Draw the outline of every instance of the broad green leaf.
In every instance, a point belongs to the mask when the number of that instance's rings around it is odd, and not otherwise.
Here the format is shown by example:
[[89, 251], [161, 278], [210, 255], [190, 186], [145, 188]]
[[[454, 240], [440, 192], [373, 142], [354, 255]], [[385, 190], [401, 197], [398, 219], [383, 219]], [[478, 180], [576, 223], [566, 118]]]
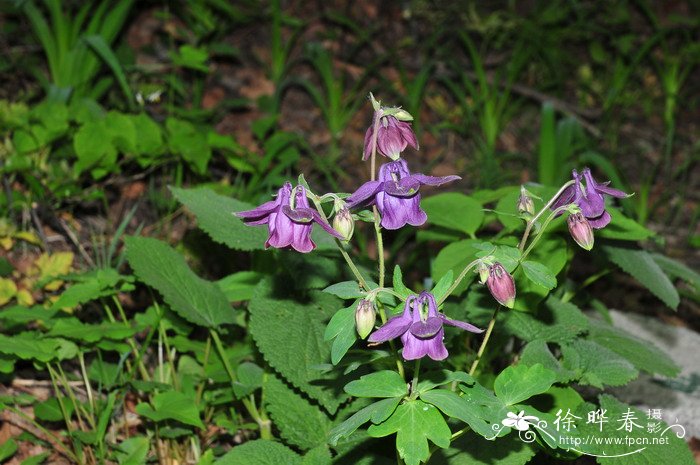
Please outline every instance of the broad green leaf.
[[163, 134], [160, 126], [144, 112], [139, 114], [131, 116], [135, 130], [135, 146], [136, 152], [140, 155], [144, 155], [150, 157], [156, 156], [162, 152], [164, 148]]
[[621, 386], [638, 377], [638, 371], [630, 362], [616, 353], [593, 341], [579, 339], [561, 345], [564, 367], [574, 372], [580, 384], [588, 384], [600, 388], [604, 386]]
[[399, 265], [395, 265], [392, 279], [393, 281], [393, 290], [403, 297], [404, 299], [413, 293], [410, 289], [406, 287], [403, 281], [403, 277], [402, 272]]
[[323, 291], [336, 296], [342, 299], [353, 299], [361, 297], [367, 294], [361, 290], [357, 281], [345, 281], [343, 282], [337, 283], [330, 286], [326, 287]]
[[280, 436], [289, 444], [296, 446], [303, 450], [308, 450], [326, 443], [327, 434], [331, 428], [331, 422], [327, 415], [318, 407], [296, 392], [275, 375], [268, 375], [263, 388], [265, 405], [275, 425], [280, 432]]
[[[606, 394], [599, 396], [600, 407], [589, 403], [581, 404], [575, 413], [584, 419], [576, 423], [582, 437], [604, 438], [610, 439], [599, 444], [595, 441], [589, 441], [579, 448], [586, 453], [598, 456], [597, 462], [602, 465], [611, 464], [617, 461], [626, 465], [668, 464], [681, 465], [692, 465], [696, 463], [688, 445], [684, 439], [685, 428], [678, 426], [669, 429], [668, 425], [662, 421], [657, 420], [647, 420], [647, 413], [623, 403], [611, 396]], [[602, 433], [598, 423], [585, 423], [587, 413], [599, 409], [605, 409], [608, 423], [602, 423]], [[633, 422], [641, 427], [632, 426], [632, 431], [627, 431], [622, 420], [623, 416], [629, 412], [634, 419]], [[650, 433], [647, 428], [647, 421], [659, 423], [659, 430], [655, 433]], [[628, 445], [627, 439], [634, 441], [633, 445]]]
[[395, 410], [401, 400], [401, 397], [383, 399], [361, 409], [339, 425], [335, 427], [329, 432], [328, 441], [331, 446], [336, 446], [339, 440], [348, 437], [362, 425], [370, 421], [374, 423], [380, 423], [388, 418]]
[[89, 168], [99, 166], [112, 167], [116, 161], [117, 151], [112, 142], [112, 138], [106, 127], [104, 120], [93, 120], [85, 123], [77, 131], [73, 140], [73, 144], [76, 155], [78, 159], [75, 165], [76, 172], [80, 173]]
[[216, 328], [223, 324], [231, 324], [235, 322], [235, 314], [226, 297], [216, 284], [198, 277], [188, 266], [183, 256], [178, 253], [166, 244], [156, 239], [141, 237], [127, 237], [125, 241], [127, 249], [126, 253], [127, 259], [135, 273], [141, 280], [161, 293], [165, 301], [178, 315], [195, 324], [211, 328]]
[[378, 425], [371, 425], [368, 430], [368, 434], [373, 437], [384, 437], [396, 432], [396, 448], [400, 456], [407, 465], [418, 465], [429, 458], [429, 440], [439, 447], [446, 448], [450, 445], [451, 431], [444, 419], [436, 407], [419, 400], [412, 400], [399, 405], [393, 414], [385, 421]]
[[4, 461], [13, 456], [16, 452], [18, 447], [16, 441], [10, 438], [4, 441], [2, 445], [0, 445], [0, 462]]
[[535, 314], [519, 311], [509, 311], [505, 317], [505, 325], [507, 330], [514, 335], [526, 341], [541, 339], [546, 341], [557, 342], [570, 340], [575, 338], [580, 334], [588, 329], [589, 325], [588, 318], [573, 304], [569, 302], [565, 303], [550, 295], [543, 305], [538, 306], [538, 310]]
[[104, 296], [110, 295], [117, 292], [115, 288], [121, 278], [117, 271], [112, 269], [100, 269], [80, 275], [80, 281], [68, 287], [52, 305], [51, 309], [74, 308], [77, 306]]
[[119, 450], [115, 451], [115, 455], [118, 461], [119, 465], [145, 465], [150, 445], [148, 438], [141, 436], [137, 436], [124, 440], [118, 444]]
[[651, 374], [660, 374], [669, 377], [674, 377], [679, 374], [680, 368], [671, 358], [652, 343], [635, 337], [621, 329], [596, 320], [591, 320], [588, 339], [615, 352], [632, 363], [637, 369], [646, 371]]
[[540, 263], [534, 261], [526, 260], [521, 265], [526, 276], [534, 283], [548, 290], [554, 289], [557, 285], [557, 281], [555, 275], [554, 276], [548, 267]]
[[255, 364], [250, 362], [242, 362], [236, 369], [237, 379], [233, 386], [236, 397], [241, 398], [250, 394], [263, 385], [264, 371], [262, 368]]
[[[432, 264], [431, 275], [436, 282], [450, 270], [453, 272], [453, 276], [458, 276], [467, 265], [475, 259], [477, 254], [481, 250], [474, 246], [482, 243], [481, 241], [468, 239], [450, 244], [440, 250]], [[465, 290], [475, 277], [475, 274], [468, 274], [454, 291], [455, 295], [459, 295]]]
[[227, 453], [215, 462], [215, 465], [302, 465], [301, 457], [295, 452], [283, 445], [277, 442], [269, 440], [257, 439], [234, 447]]
[[251, 299], [256, 286], [264, 276], [262, 273], [251, 271], [242, 271], [230, 275], [215, 282], [230, 302], [245, 301]]
[[476, 381], [471, 376], [464, 372], [458, 371], [455, 372], [443, 369], [443, 370], [430, 371], [425, 373], [420, 373], [420, 379], [414, 390], [420, 394], [433, 389], [433, 388], [454, 382], [462, 382], [468, 384], [472, 384]]
[[[62, 410], [58, 401], [56, 398], [50, 398], [45, 401], [34, 404], [34, 413], [36, 417], [41, 420], [54, 422], [63, 421], [64, 419]], [[62, 401], [67, 414], [70, 419], [74, 410], [74, 404], [64, 397]]]
[[503, 370], [496, 378], [494, 384], [494, 390], [497, 397], [509, 406], [519, 403], [533, 396], [541, 393], [547, 391], [556, 380], [556, 373], [540, 364], [536, 364], [529, 367], [523, 364], [519, 364], [514, 366], [510, 366]]
[[421, 203], [421, 207], [425, 210], [428, 215], [428, 221], [433, 224], [451, 229], [460, 231], [472, 236], [479, 228], [484, 218], [484, 213], [482, 209], [482, 205], [477, 201], [470, 197], [460, 193], [444, 193], [425, 198]]
[[544, 340], [537, 339], [528, 343], [523, 350], [520, 357], [520, 363], [528, 366], [532, 366], [536, 364], [540, 364], [546, 368], [556, 373], [557, 379], [555, 381], [565, 383], [574, 378], [574, 373], [564, 368], [556, 357], [552, 353]]
[[107, 131], [112, 139], [113, 145], [122, 153], [134, 153], [136, 146], [136, 130], [130, 115], [125, 114], [115, 111], [109, 111], [104, 119]]
[[522, 441], [516, 436], [510, 436], [489, 441], [473, 432], [467, 432], [466, 434], [452, 442], [449, 448], [442, 450], [437, 450], [428, 462], [432, 465], [525, 465], [534, 457], [536, 450], [530, 445]]
[[41, 464], [48, 458], [51, 453], [49, 452], [45, 452], [38, 454], [25, 459], [19, 464], [21, 465], [37, 465]]
[[175, 420], [185, 424], [204, 429], [204, 426], [200, 418], [198, 410], [193, 398], [176, 391], [170, 391], [157, 394], [152, 398], [152, 406], [146, 403], [140, 403], [134, 408], [138, 414], [157, 422], [165, 420]]
[[632, 276], [648, 289], [671, 309], [676, 310], [680, 301], [678, 293], [666, 274], [662, 270], [649, 253], [643, 250], [621, 247], [610, 245], [604, 245], [603, 249], [607, 256], [624, 271]]
[[606, 210], [611, 215], [611, 221], [606, 227], [595, 232], [598, 237], [609, 239], [631, 241], [639, 241], [647, 239], [657, 234], [633, 220], [623, 215], [618, 209], [611, 207], [607, 207]]
[[347, 352], [357, 339], [357, 335], [355, 319], [355, 314], [357, 306], [357, 302], [351, 306], [340, 310], [335, 313], [329, 322], [324, 333], [324, 341], [332, 341], [331, 352], [331, 361], [335, 366], [339, 363]]
[[258, 286], [249, 306], [250, 318], [249, 329], [260, 351], [269, 364], [282, 375], [285, 379], [323, 405], [330, 413], [334, 413], [347, 396], [338, 394], [337, 377], [331, 373], [322, 373], [318, 368], [323, 364], [328, 364], [330, 357], [330, 346], [323, 338], [326, 322], [339, 306], [339, 300], [331, 295], [318, 291], [311, 291], [307, 300], [303, 302], [279, 298], [274, 291], [271, 279], [266, 279]]
[[384, 370], [362, 376], [359, 380], [352, 381], [344, 387], [345, 392], [356, 397], [399, 397], [407, 394], [407, 384], [397, 372], [388, 370]]
[[171, 191], [176, 199], [185, 205], [197, 218], [198, 226], [215, 241], [233, 249], [249, 251], [254, 250], [263, 250], [268, 234], [266, 226], [247, 226], [233, 213], [253, 209], [253, 205], [242, 202], [232, 198], [220, 195], [208, 189], [185, 189], [170, 187]]
[[185, 161], [189, 162], [196, 172], [200, 174], [204, 174], [212, 154], [212, 150], [208, 143], [205, 133], [197, 128], [190, 122], [172, 117], [167, 117], [165, 124], [168, 134], [168, 145], [173, 152], [180, 154]]
[[327, 445], [323, 444], [309, 451], [303, 456], [302, 461], [302, 465], [331, 465], [332, 461], [331, 453]]
[[440, 301], [445, 295], [454, 281], [453, 274], [453, 270], [448, 270], [445, 275], [440, 278], [431, 291], [437, 301]]
[[38, 339], [35, 334], [23, 333], [9, 337], [0, 333], [0, 353], [17, 356], [22, 359], [46, 362], [55, 358], [61, 342], [57, 339]]
[[460, 386], [465, 394], [461, 396], [456, 393], [446, 389], [435, 389], [420, 394], [421, 399], [437, 407], [448, 417], [455, 418], [467, 424], [473, 431], [487, 438], [492, 438], [497, 435], [505, 435], [510, 428], [503, 428], [497, 433], [492, 426], [496, 424], [500, 425], [500, 421], [506, 417], [508, 410], [507, 406], [490, 392], [475, 382], [474, 384], [467, 386]]
[[93, 343], [99, 340], [104, 339], [122, 340], [132, 336], [143, 328], [127, 326], [120, 322], [106, 322], [96, 325], [84, 324], [76, 318], [66, 318], [58, 319], [47, 334], [50, 336], [61, 337]]
[[685, 281], [690, 285], [695, 288], [696, 292], [700, 292], [700, 274], [679, 261], [663, 255], [653, 253], [655, 254], [651, 254], [652, 259], [656, 262], [667, 275], [674, 278], [679, 278]]

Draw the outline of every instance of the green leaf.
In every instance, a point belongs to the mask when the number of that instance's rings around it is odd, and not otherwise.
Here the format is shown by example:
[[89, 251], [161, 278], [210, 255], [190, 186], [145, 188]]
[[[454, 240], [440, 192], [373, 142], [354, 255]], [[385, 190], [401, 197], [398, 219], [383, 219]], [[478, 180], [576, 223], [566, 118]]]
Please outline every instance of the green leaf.
[[586, 340], [574, 340], [561, 346], [563, 357], [563, 364], [566, 368], [575, 372], [580, 384], [588, 384], [602, 389], [604, 385], [613, 386], [621, 386], [638, 377], [638, 371], [631, 363], [614, 352], [592, 341]]
[[528, 260], [521, 263], [523, 270], [526, 276], [534, 283], [548, 290], [554, 289], [557, 285], [557, 281], [555, 276], [547, 266], [537, 262]]
[[258, 440], [249, 441], [235, 447], [214, 463], [217, 465], [301, 465], [302, 461], [300, 456], [290, 449], [279, 443], [269, 440], [258, 439]]
[[536, 453], [535, 449], [515, 436], [510, 436], [490, 441], [472, 432], [467, 432], [466, 434], [452, 442], [449, 448], [442, 450], [437, 450], [430, 460], [430, 465], [523, 465], [529, 462]]
[[11, 438], [5, 441], [0, 447], [0, 462], [4, 461], [13, 456], [16, 452], [18, 447], [16, 441]]
[[539, 305], [537, 312], [533, 314], [528, 312], [516, 311], [509, 312], [505, 317], [505, 326], [510, 333], [526, 341], [541, 339], [546, 341], [557, 342], [570, 340], [575, 338], [580, 334], [588, 329], [589, 325], [588, 318], [582, 313], [580, 309], [570, 302], [565, 303], [551, 296], [545, 301], [545, 305]]
[[396, 448], [406, 465], [418, 465], [429, 458], [429, 440], [439, 447], [446, 448], [450, 446], [451, 432], [447, 424], [437, 408], [420, 400], [413, 400], [401, 404], [387, 420], [378, 425], [371, 425], [367, 433], [373, 437], [384, 437], [396, 432]]
[[51, 336], [61, 337], [93, 343], [103, 339], [121, 340], [132, 336], [143, 328], [126, 326], [120, 322], [104, 322], [98, 325], [94, 325], [84, 324], [76, 318], [66, 318], [58, 319], [47, 334]]
[[463, 232], [472, 237], [480, 226], [484, 218], [484, 213], [482, 209], [482, 205], [474, 199], [461, 193], [444, 193], [422, 199], [421, 206], [427, 213], [429, 222], [436, 225]]
[[275, 425], [280, 430], [280, 435], [286, 442], [303, 450], [308, 450], [326, 443], [326, 438], [331, 426], [331, 422], [326, 414], [317, 406], [312, 404], [277, 377], [269, 374], [264, 385], [264, 397], [266, 407]]
[[127, 247], [126, 254], [128, 260], [135, 273], [141, 280], [161, 293], [165, 301], [177, 314], [192, 323], [210, 328], [216, 328], [223, 324], [231, 324], [235, 322], [235, 313], [224, 294], [215, 283], [202, 279], [192, 272], [181, 255], [164, 243], [155, 239], [142, 237], [126, 237], [125, 242]]
[[141, 436], [137, 436], [124, 440], [118, 444], [119, 450], [115, 451], [115, 455], [118, 461], [119, 465], [145, 465], [150, 445], [148, 438]]
[[262, 273], [251, 271], [242, 271], [230, 275], [215, 282], [226, 296], [229, 302], [244, 301], [251, 299], [256, 286], [264, 276]]
[[360, 290], [359, 285], [357, 281], [346, 281], [337, 283], [327, 287], [322, 291], [336, 296], [342, 299], [353, 299], [363, 297], [366, 293]]
[[662, 270], [649, 253], [643, 250], [627, 248], [609, 245], [604, 245], [603, 249], [612, 262], [618, 265], [621, 269], [629, 274], [648, 289], [671, 309], [676, 310], [680, 301], [678, 293], [666, 274]]
[[335, 313], [329, 322], [324, 333], [324, 341], [332, 341], [331, 352], [331, 361], [335, 366], [340, 362], [347, 352], [357, 339], [356, 325], [355, 320], [355, 314], [358, 302], [355, 302], [352, 306], [340, 310]]
[[[474, 432], [491, 439], [497, 434], [492, 425], [500, 425], [501, 420], [507, 417], [508, 407], [490, 392], [477, 383], [468, 386], [462, 385], [463, 396], [446, 389], [435, 389], [421, 394], [421, 399], [437, 407], [447, 416], [458, 419], [467, 424]], [[503, 428], [498, 432], [498, 436], [507, 434], [510, 428]]]
[[[41, 420], [55, 422], [64, 420], [63, 414], [58, 401], [56, 398], [50, 398], [45, 401], [35, 404], [34, 409], [34, 413], [37, 418]], [[63, 401], [68, 417], [70, 418], [74, 409], [74, 404], [68, 401], [64, 397]]]
[[445, 275], [440, 278], [431, 291], [437, 301], [440, 301], [445, 295], [454, 281], [453, 274], [453, 270], [448, 270]]
[[625, 216], [617, 209], [613, 207], [606, 207], [606, 211], [611, 215], [611, 221], [604, 229], [596, 230], [595, 234], [602, 238], [618, 240], [633, 241], [639, 241], [647, 239], [657, 234], [633, 220]]
[[97, 166], [112, 167], [116, 161], [117, 152], [112, 142], [111, 136], [107, 130], [104, 120], [93, 120], [85, 123], [77, 131], [73, 140], [73, 144], [76, 155], [78, 159], [75, 165], [75, 169], [80, 173], [89, 168], [92, 168]]
[[693, 287], [696, 292], [700, 292], [700, 274], [679, 261], [663, 255], [653, 253], [655, 254], [651, 254], [652, 259], [657, 263], [666, 274], [674, 278], [679, 278], [683, 280]]
[[442, 369], [444, 370], [429, 371], [420, 375], [420, 380], [415, 387], [415, 391], [421, 394], [439, 386], [458, 381], [468, 384], [472, 384], [476, 381], [469, 374], [459, 371], [453, 372], [453, 371]]
[[371, 420], [374, 423], [379, 423], [387, 419], [395, 410], [401, 400], [400, 396], [395, 398], [389, 398], [381, 400], [361, 409], [339, 425], [335, 427], [329, 432], [328, 441], [332, 446], [336, 446], [339, 440], [348, 437], [361, 426]]
[[[679, 427], [668, 429], [667, 424], [658, 420], [651, 420], [660, 425], [658, 433], [649, 433], [646, 427], [647, 419], [646, 413], [621, 402], [610, 395], [599, 395], [600, 407], [587, 403], [580, 405], [575, 414], [585, 419], [588, 412], [601, 408], [605, 410], [609, 423], [602, 423], [602, 433], [599, 424], [582, 421], [577, 421], [577, 427], [581, 436], [608, 439], [598, 444], [594, 441], [588, 441], [586, 445], [580, 447], [585, 453], [598, 456], [597, 460], [599, 464], [604, 465], [618, 462], [627, 465], [668, 464], [681, 465], [692, 465], [696, 463], [688, 445], [682, 437], [678, 437]], [[631, 432], [626, 431], [621, 420], [628, 411], [636, 419], [633, 423], [642, 424], [641, 428], [634, 427]], [[626, 442], [627, 438], [634, 442], [631, 446]], [[625, 455], [619, 459], [612, 457]]]
[[311, 450], [305, 454], [302, 460], [302, 465], [331, 465], [332, 461], [331, 453], [327, 445], [323, 444]]
[[[453, 272], [453, 276], [459, 275], [466, 266], [476, 258], [477, 253], [482, 251], [475, 246], [483, 243], [481, 241], [469, 239], [450, 244], [440, 250], [432, 264], [431, 276], [436, 282], [450, 270]], [[475, 274], [468, 274], [454, 291], [454, 295], [459, 295], [465, 290], [475, 277]]]
[[174, 391], [169, 391], [156, 394], [152, 399], [152, 406], [145, 403], [140, 403], [135, 407], [135, 411], [140, 415], [157, 422], [165, 420], [175, 420], [185, 424], [204, 429], [204, 426], [200, 418], [198, 410], [194, 399], [180, 392]]
[[356, 397], [394, 397], [405, 396], [407, 393], [407, 385], [402, 378], [396, 371], [384, 370], [362, 376], [359, 380], [352, 381], [344, 387], [345, 392]]
[[235, 212], [253, 209], [254, 206], [229, 197], [219, 195], [208, 189], [184, 189], [169, 187], [176, 199], [185, 205], [197, 218], [198, 226], [210, 236], [214, 241], [225, 245], [233, 249], [249, 251], [254, 250], [262, 250], [267, 239], [267, 228], [247, 226], [238, 218], [234, 216]]
[[126, 100], [130, 106], [132, 102], [132, 93], [130, 89], [125, 75], [120, 62], [102, 35], [95, 34], [93, 35], [85, 35], [82, 38], [110, 68], [117, 79]]
[[51, 452], [44, 452], [37, 455], [24, 459], [20, 464], [21, 465], [38, 465], [42, 463], [49, 457], [50, 453]]
[[659, 374], [673, 378], [679, 374], [680, 368], [669, 356], [650, 342], [637, 338], [623, 330], [612, 326], [604, 322], [596, 320], [590, 320], [590, 330], [588, 339], [615, 352], [632, 363], [638, 369], [651, 374]]
[[252, 393], [263, 385], [264, 371], [262, 368], [255, 364], [250, 362], [245, 362], [238, 365], [236, 369], [237, 380], [233, 385], [234, 393], [237, 398], [241, 398]]
[[35, 334], [22, 333], [11, 337], [0, 334], [0, 353], [17, 356], [22, 359], [29, 360], [36, 360], [42, 362], [46, 362], [55, 358], [60, 345], [60, 340], [56, 339], [38, 339]]
[[556, 380], [556, 373], [540, 364], [536, 364], [529, 367], [523, 364], [519, 364], [514, 366], [510, 366], [503, 370], [496, 378], [494, 384], [494, 390], [497, 397], [509, 406], [519, 403], [533, 396], [547, 391]]
[[565, 383], [571, 381], [575, 376], [573, 372], [564, 368], [556, 357], [552, 353], [544, 340], [538, 339], [528, 343], [523, 350], [520, 357], [520, 363], [529, 366], [540, 364], [546, 368], [556, 373], [557, 378], [557, 382]]
[[330, 356], [330, 348], [323, 338], [325, 323], [340, 305], [338, 299], [326, 293], [315, 291], [309, 292], [309, 299], [303, 303], [276, 297], [270, 278], [260, 283], [249, 305], [250, 319], [249, 325], [250, 331], [260, 351], [271, 366], [293, 385], [321, 403], [330, 413], [334, 413], [339, 405], [344, 401], [346, 395], [338, 395], [335, 375], [331, 373], [321, 373], [318, 367], [329, 362]]
[[403, 282], [403, 277], [401, 269], [399, 265], [395, 265], [393, 275], [393, 290], [398, 293], [401, 297], [405, 298], [414, 293], [408, 288], [407, 288]]
[[131, 115], [132, 120], [135, 131], [135, 149], [136, 153], [150, 157], [160, 154], [164, 148], [163, 134], [160, 126], [144, 112], [137, 115]]
[[197, 173], [204, 174], [212, 154], [212, 150], [208, 143], [207, 138], [204, 132], [195, 127], [192, 123], [172, 117], [168, 117], [165, 124], [168, 134], [168, 144], [172, 151], [181, 155], [183, 159], [189, 163]]

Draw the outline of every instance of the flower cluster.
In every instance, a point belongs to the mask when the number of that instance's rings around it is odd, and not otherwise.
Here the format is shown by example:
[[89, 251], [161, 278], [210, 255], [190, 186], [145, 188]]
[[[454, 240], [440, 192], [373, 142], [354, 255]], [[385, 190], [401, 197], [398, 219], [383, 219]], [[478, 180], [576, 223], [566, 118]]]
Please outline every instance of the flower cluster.
[[431, 293], [425, 291], [417, 295], [411, 295], [406, 299], [404, 310], [402, 314], [391, 319], [384, 325], [369, 336], [369, 342], [379, 343], [400, 337], [403, 344], [403, 350], [402, 355], [405, 360], [413, 360], [428, 356], [434, 360], [443, 360], [449, 355], [444, 343], [444, 324], [454, 326], [475, 333], [483, 333], [482, 329], [468, 323], [447, 318], [444, 314], [438, 312], [437, 304], [434, 297]]

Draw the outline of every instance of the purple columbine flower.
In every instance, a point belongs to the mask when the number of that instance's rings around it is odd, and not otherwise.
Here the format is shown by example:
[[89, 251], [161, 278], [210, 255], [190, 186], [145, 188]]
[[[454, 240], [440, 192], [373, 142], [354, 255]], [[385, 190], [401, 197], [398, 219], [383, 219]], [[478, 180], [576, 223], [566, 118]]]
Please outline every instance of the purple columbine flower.
[[306, 254], [316, 247], [310, 236], [313, 222], [317, 223], [326, 231], [339, 239], [343, 239], [342, 235], [333, 229], [320, 215], [316, 210], [310, 208], [305, 188], [301, 185], [293, 189], [291, 183], [287, 182], [279, 190], [275, 200], [267, 202], [252, 210], [234, 213], [239, 217], [243, 218], [248, 226], [268, 224], [269, 235], [264, 247], [284, 248], [289, 247]]
[[367, 160], [371, 155], [373, 149], [374, 133], [374, 129], [376, 118], [380, 118], [376, 139], [376, 147], [381, 154], [390, 158], [396, 161], [409, 144], [418, 151], [419, 145], [410, 123], [398, 119], [394, 116], [382, 114], [382, 109], [375, 111], [372, 125], [366, 131], [364, 142], [363, 160]]
[[494, 298], [501, 304], [509, 308], [513, 308], [516, 295], [516, 289], [514, 279], [500, 263], [497, 262], [489, 267], [489, 275], [486, 281], [487, 287]]
[[366, 182], [346, 200], [349, 208], [353, 208], [362, 203], [369, 200], [368, 204], [376, 203], [378, 209], [381, 215], [381, 226], [386, 229], [393, 230], [398, 229], [407, 224], [418, 226], [424, 224], [427, 219], [427, 215], [420, 207], [420, 196], [418, 192], [421, 185], [437, 186], [462, 178], [455, 176], [434, 177], [418, 173], [414, 174], [410, 173], [406, 162], [402, 158], [385, 164], [380, 167], [378, 180]]
[[[574, 203], [580, 208], [583, 215], [588, 221], [591, 227], [598, 229], [605, 227], [611, 220], [610, 214], [605, 209], [605, 195], [612, 196], [618, 198], [625, 198], [629, 195], [617, 189], [607, 187], [610, 182], [599, 183], [593, 178], [589, 168], [584, 168], [581, 175], [574, 169], [572, 175], [575, 182], [572, 186], [567, 187], [551, 207], [553, 210], [568, 204]], [[585, 189], [582, 184], [582, 177], [585, 181]]]
[[368, 342], [381, 343], [401, 336], [403, 346], [402, 356], [406, 360], [413, 360], [428, 356], [434, 360], [443, 360], [449, 355], [443, 341], [444, 335], [444, 324], [455, 326], [474, 333], [482, 333], [482, 330], [468, 323], [447, 318], [444, 314], [438, 312], [437, 306], [434, 296], [426, 290], [417, 295], [411, 295], [407, 298], [403, 313], [399, 316], [394, 317], [369, 336]]

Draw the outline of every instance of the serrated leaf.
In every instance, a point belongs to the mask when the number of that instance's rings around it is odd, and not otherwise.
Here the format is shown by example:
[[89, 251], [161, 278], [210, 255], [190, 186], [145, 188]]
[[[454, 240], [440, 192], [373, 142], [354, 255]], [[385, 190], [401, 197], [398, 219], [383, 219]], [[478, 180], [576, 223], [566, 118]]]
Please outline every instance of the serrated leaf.
[[[490, 392], [477, 383], [467, 386], [461, 386], [463, 396], [446, 389], [434, 389], [421, 394], [421, 399], [437, 407], [448, 417], [455, 418], [467, 424], [473, 431], [487, 438], [493, 438], [497, 433], [491, 426], [495, 424], [500, 425], [500, 421], [506, 417], [508, 411], [507, 406]], [[502, 428], [497, 435], [505, 435], [510, 428]]]
[[625, 216], [617, 209], [613, 207], [607, 207], [606, 210], [611, 216], [611, 222], [604, 228], [596, 231], [596, 234], [603, 238], [630, 241], [639, 241], [647, 239], [657, 234], [633, 220]]
[[0, 353], [14, 355], [22, 359], [29, 360], [37, 360], [42, 362], [46, 362], [55, 358], [61, 342], [57, 339], [39, 339], [34, 335], [28, 335], [20, 334], [10, 337], [0, 334]]
[[119, 450], [115, 451], [115, 455], [118, 461], [119, 465], [145, 465], [150, 445], [148, 438], [141, 436], [137, 436], [124, 440], [118, 444]]
[[275, 425], [279, 429], [281, 437], [288, 443], [304, 450], [308, 450], [326, 443], [326, 438], [331, 426], [331, 422], [327, 415], [317, 406], [311, 403], [274, 375], [268, 375], [263, 387], [266, 407]]
[[323, 291], [336, 296], [342, 299], [353, 299], [363, 297], [366, 293], [361, 290], [357, 281], [345, 281], [338, 283], [326, 287]]
[[407, 394], [407, 385], [403, 379], [397, 372], [388, 370], [383, 370], [362, 376], [359, 380], [352, 381], [344, 387], [344, 391], [350, 395], [357, 397], [399, 397]]
[[328, 441], [331, 446], [336, 446], [339, 440], [348, 437], [360, 427], [371, 420], [375, 423], [379, 423], [389, 417], [395, 410], [402, 398], [389, 398], [381, 400], [361, 409], [339, 425], [335, 427], [329, 432]]
[[78, 340], [93, 343], [103, 339], [121, 340], [132, 336], [143, 328], [127, 326], [120, 322], [105, 322], [95, 325], [84, 324], [76, 318], [63, 318], [58, 319], [47, 334], [56, 337], [63, 337], [74, 340]]
[[564, 368], [558, 359], [554, 356], [544, 340], [538, 339], [528, 343], [523, 350], [520, 357], [520, 363], [530, 366], [537, 364], [541, 364], [546, 368], [556, 373], [557, 377], [557, 382], [569, 382], [574, 376], [573, 372]]
[[310, 291], [309, 300], [303, 303], [288, 299], [279, 299], [273, 291], [271, 279], [266, 279], [260, 283], [249, 305], [250, 319], [249, 328], [255, 342], [268, 363], [293, 385], [321, 403], [329, 412], [334, 413], [347, 396], [338, 394], [336, 376], [331, 373], [322, 373], [317, 369], [320, 365], [328, 363], [330, 356], [330, 346], [324, 339], [325, 323], [340, 305], [338, 299], [328, 294], [318, 291]]
[[185, 424], [197, 427], [203, 430], [204, 426], [200, 418], [198, 410], [193, 398], [176, 391], [169, 391], [156, 394], [152, 399], [152, 406], [146, 403], [137, 404], [135, 408], [136, 413], [157, 422], [165, 420], [175, 420]]
[[429, 222], [436, 225], [463, 232], [471, 236], [478, 230], [484, 218], [484, 213], [482, 209], [482, 205], [474, 199], [466, 195], [459, 193], [444, 193], [425, 198], [421, 203], [421, 207], [427, 212]]
[[399, 405], [393, 415], [379, 425], [371, 425], [367, 433], [373, 437], [385, 437], [396, 432], [396, 448], [400, 456], [407, 465], [418, 465], [429, 458], [429, 440], [439, 447], [446, 448], [450, 445], [451, 432], [446, 422], [436, 407], [419, 400], [412, 400]]
[[521, 265], [526, 276], [534, 283], [548, 290], [554, 289], [557, 285], [557, 281], [556, 278], [548, 267], [540, 263], [534, 261], [526, 260]]
[[557, 342], [570, 340], [575, 338], [580, 334], [588, 329], [589, 325], [588, 318], [582, 313], [580, 309], [570, 302], [565, 303], [550, 295], [542, 306], [541, 304], [535, 314], [519, 311], [509, 312], [505, 317], [505, 326], [509, 332], [526, 341], [541, 339], [546, 341]]
[[580, 384], [588, 384], [602, 389], [604, 385], [611, 386], [621, 386], [638, 377], [638, 371], [631, 363], [614, 352], [592, 341], [586, 340], [574, 340], [561, 346], [563, 357], [563, 364], [566, 368], [575, 372]]
[[222, 291], [230, 302], [243, 301], [250, 300], [256, 286], [264, 276], [262, 273], [251, 271], [242, 271], [230, 275], [217, 281], [216, 284]]
[[253, 205], [239, 201], [235, 199], [217, 194], [209, 189], [185, 189], [170, 187], [171, 192], [177, 200], [185, 205], [197, 218], [198, 226], [214, 240], [233, 249], [249, 251], [254, 250], [262, 250], [267, 239], [267, 228], [246, 226], [240, 219], [234, 216], [235, 212], [253, 209]]
[[455, 440], [446, 450], [437, 450], [430, 460], [430, 465], [523, 465], [527, 463], [534, 457], [536, 452], [533, 447], [514, 436], [510, 436], [490, 441], [472, 432], [469, 432]]
[[301, 465], [301, 457], [292, 450], [277, 442], [269, 440], [257, 439], [259, 440], [248, 441], [241, 445], [235, 447], [215, 462], [216, 465]]
[[681, 279], [685, 281], [690, 285], [695, 288], [696, 292], [700, 292], [700, 274], [679, 261], [660, 254], [651, 254], [652, 259], [659, 265], [666, 274], [672, 277]]
[[669, 356], [650, 342], [637, 338], [620, 328], [616, 328], [602, 321], [592, 320], [588, 339], [597, 343], [615, 352], [632, 363], [638, 369], [643, 370], [651, 374], [660, 374], [669, 377], [674, 377], [679, 374], [680, 368]]
[[128, 260], [135, 273], [141, 280], [161, 293], [166, 303], [180, 316], [192, 323], [210, 328], [215, 328], [223, 324], [231, 324], [235, 322], [235, 314], [226, 297], [215, 283], [203, 279], [198, 276], [190, 269], [182, 256], [166, 244], [155, 239], [142, 237], [129, 237], [125, 239], [127, 249], [126, 254]]
[[609, 245], [604, 245], [603, 249], [607, 256], [624, 271], [631, 275], [667, 305], [671, 309], [676, 310], [680, 301], [678, 293], [666, 274], [662, 270], [649, 253], [643, 250], [627, 248]]
[[302, 461], [302, 465], [331, 465], [332, 461], [331, 453], [327, 445], [321, 445], [309, 451], [303, 456]]
[[514, 366], [510, 366], [503, 370], [496, 378], [494, 382], [494, 390], [497, 397], [509, 406], [519, 403], [533, 396], [544, 392], [548, 390], [556, 380], [556, 376], [555, 372], [546, 368], [539, 363], [529, 367], [523, 364], [519, 364]]

